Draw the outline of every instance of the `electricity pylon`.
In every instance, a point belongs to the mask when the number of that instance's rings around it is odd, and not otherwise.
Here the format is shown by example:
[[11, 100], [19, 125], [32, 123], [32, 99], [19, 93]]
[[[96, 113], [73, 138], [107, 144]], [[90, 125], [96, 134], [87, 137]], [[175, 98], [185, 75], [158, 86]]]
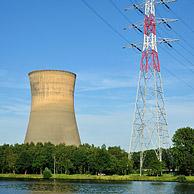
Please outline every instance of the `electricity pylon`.
[[[156, 30], [156, 24], [157, 22], [155, 14], [155, 4], [158, 4], [160, 2], [153, 0], [145, 0], [145, 4], [144, 23], [143, 27], [144, 29], [144, 38], [141, 61], [140, 62], [140, 68], [138, 84], [137, 92], [134, 115], [132, 129], [129, 152], [129, 156], [135, 152], [140, 152], [140, 175], [142, 175], [143, 163], [145, 158], [146, 150], [153, 149], [155, 150], [155, 154], [159, 161], [162, 161], [162, 148], [167, 148], [169, 145], [169, 136], [167, 128], [166, 112], [165, 108], [161, 75], [160, 68], [160, 64], [158, 54], [157, 45]], [[174, 40], [168, 39], [163, 39], [160, 41], [168, 44]], [[141, 11], [142, 5], [135, 4], [132, 6]], [[130, 47], [136, 48], [140, 50], [137, 44], [130, 44]], [[164, 4], [175, 0], [162, 0], [161, 3]], [[166, 23], [171, 20], [164, 19], [159, 21]]]

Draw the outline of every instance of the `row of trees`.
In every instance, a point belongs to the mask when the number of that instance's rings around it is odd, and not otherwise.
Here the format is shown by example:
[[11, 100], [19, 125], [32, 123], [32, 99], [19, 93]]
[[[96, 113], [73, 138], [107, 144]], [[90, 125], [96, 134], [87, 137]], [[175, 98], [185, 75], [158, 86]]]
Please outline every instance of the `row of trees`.
[[119, 174], [121, 175], [130, 173], [132, 170], [132, 166], [131, 161], [128, 160], [128, 156], [126, 152], [119, 147], [110, 147], [107, 149], [105, 145], [100, 147], [96, 147], [92, 145], [85, 144], [78, 147], [74, 146], [67, 146], [62, 144], [55, 146], [53, 144], [49, 143], [42, 144], [42, 143], [35, 144], [31, 143], [32, 144], [26, 144], [4, 145], [0, 146], [0, 169], [1, 173], [35, 173], [40, 174], [47, 166], [54, 173], [54, 163], [55, 167], [56, 173], [77, 174], [87, 174], [85, 173], [94, 174], [104, 173], [107, 174]]
[[[21, 144], [9, 145], [7, 144], [0, 146], [0, 173], [42, 173], [46, 166], [54, 173], [54, 165], [55, 167], [56, 173], [77, 174], [99, 174], [101, 173], [109, 175], [116, 174], [122, 175], [129, 174], [135, 171], [138, 172], [139, 168], [139, 153], [134, 153], [130, 161], [128, 158], [128, 153], [123, 150], [119, 147], [110, 147], [106, 148], [106, 146], [96, 147], [92, 145], [85, 144], [78, 147], [74, 146], [68, 146], [61, 144], [56, 146], [50, 143], [41, 144], [43, 143], [32, 144]], [[146, 152], [146, 157], [144, 161], [144, 169], [147, 169], [150, 175], [155, 175], [160, 173], [162, 169], [170, 172], [171, 171], [186, 175], [194, 174], [194, 129], [190, 128], [183, 128], [176, 131], [173, 137], [173, 147], [165, 150], [163, 150], [163, 161], [161, 164], [157, 159], [153, 149]]]
[[[172, 141], [172, 147], [168, 149], [163, 149], [162, 154], [162, 163], [160, 163], [156, 157], [155, 152], [154, 150], [149, 150], [145, 152], [146, 157], [144, 163], [144, 169], [147, 169], [149, 174], [158, 174], [160, 173], [162, 169], [166, 171], [173, 172], [177, 174], [188, 175], [194, 175], [194, 129], [190, 128], [191, 127], [187, 127], [185, 128], [181, 128], [177, 130], [173, 136]], [[139, 154], [141, 153], [134, 153], [133, 156], [133, 169], [138, 170], [139, 170]]]

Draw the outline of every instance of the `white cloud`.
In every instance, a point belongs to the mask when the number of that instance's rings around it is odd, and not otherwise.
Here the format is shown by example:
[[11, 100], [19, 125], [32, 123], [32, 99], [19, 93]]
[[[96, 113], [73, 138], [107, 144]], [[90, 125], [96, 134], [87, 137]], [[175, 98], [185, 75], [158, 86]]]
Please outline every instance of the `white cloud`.
[[14, 115], [25, 115], [29, 113], [30, 107], [30, 106], [26, 104], [22, 104], [22, 103], [20, 104], [14, 104], [0, 105], [0, 114], [6, 114], [6, 113]]
[[[119, 76], [116, 74], [105, 74], [103, 75], [95, 73], [93, 74], [79, 74], [76, 86], [76, 102], [80, 103], [75, 105], [78, 110], [77, 119], [82, 141], [97, 145], [107, 144], [108, 146], [113, 145], [119, 145], [128, 151], [128, 147], [130, 139], [132, 118], [134, 109], [134, 103], [136, 89], [137, 79], [136, 77], [131, 77], [124, 73]], [[0, 106], [0, 114], [4, 116], [0, 116], [0, 131], [1, 135], [0, 143], [14, 143], [23, 141], [27, 125], [30, 108], [30, 101], [25, 95], [20, 98], [11, 97], [9, 96], [5, 101], [1, 101]], [[166, 104], [170, 135], [172, 136], [175, 130], [180, 127], [189, 126], [194, 127], [194, 96], [187, 94], [177, 96], [175, 93], [171, 94], [170, 91], [166, 100]], [[20, 84], [21, 83], [10, 79], [6, 85], [4, 81], [0, 87], [20, 88], [29, 89], [29, 83]], [[165, 87], [169, 88], [168, 91], [172, 87], [177, 86], [178, 81], [174, 77], [170, 77], [165, 80]], [[118, 89], [127, 90], [129, 89], [129, 93], [120, 93]], [[92, 99], [83, 102], [83, 97], [87, 96]], [[111, 92], [106, 92], [110, 89], [117, 89]], [[102, 95], [104, 91], [107, 95]], [[95, 111], [95, 115], [91, 113]], [[91, 93], [85, 93], [89, 91]], [[134, 95], [131, 95], [132, 91]], [[98, 95], [102, 93], [100, 97]]]
[[103, 90], [116, 89], [121, 88], [125, 88], [136, 87], [136, 85], [135, 78], [129, 78], [131, 77], [124, 74], [119, 76], [114, 74], [103, 74], [105, 75], [97, 74], [80, 74], [80, 75], [77, 82], [77, 91], [78, 93], [83, 92], [94, 91]]
[[[105, 144], [108, 146], [119, 145], [126, 150], [128, 150], [129, 143], [131, 134], [132, 120], [134, 107], [132, 102], [129, 107], [129, 111], [122, 111], [125, 109], [121, 109], [121, 112], [110, 112], [106, 114], [94, 114], [96, 115], [88, 114], [78, 114], [77, 117], [78, 122], [81, 136], [83, 144], [85, 142], [92, 144], [100, 145]], [[168, 98], [166, 103], [167, 113], [168, 128], [170, 137], [172, 137], [176, 129], [183, 127], [188, 126], [194, 127], [194, 105], [193, 96], [189, 96], [179, 97], [173, 96], [175, 97]], [[114, 111], [114, 106], [113, 109]]]
[[128, 112], [121, 112], [119, 113], [114, 113], [107, 115], [78, 115], [77, 118], [80, 133], [82, 141], [82, 143], [88, 143], [98, 145], [106, 144], [108, 146], [120, 145], [127, 150], [128, 148], [129, 143], [130, 139], [130, 115]]
[[168, 126], [171, 136], [177, 128], [185, 127], [187, 126], [194, 127], [194, 97], [193, 95], [189, 95], [187, 96], [181, 96], [183, 97], [177, 96], [179, 97], [174, 96], [167, 99], [166, 108], [167, 106], [167, 113], [168, 117], [167, 118], [169, 126]]
[[23, 143], [25, 134], [26, 132], [28, 119], [27, 116], [19, 117], [8, 115], [10, 116], [1, 116], [0, 119], [0, 144], [8, 143], [11, 144], [19, 143]]

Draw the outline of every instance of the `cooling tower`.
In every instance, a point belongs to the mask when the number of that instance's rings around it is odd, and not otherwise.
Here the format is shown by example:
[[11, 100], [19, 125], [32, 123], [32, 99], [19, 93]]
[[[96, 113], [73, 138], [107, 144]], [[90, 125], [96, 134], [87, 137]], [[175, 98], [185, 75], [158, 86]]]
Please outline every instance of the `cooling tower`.
[[32, 98], [30, 115], [28, 127], [25, 139], [25, 143], [35, 142], [35, 144], [39, 142], [45, 143], [46, 142], [50, 142], [56, 145], [61, 143], [65, 143], [67, 145], [80, 145], [80, 139], [76, 122], [75, 114], [74, 109], [74, 90], [76, 75], [73, 73], [65, 71], [53, 70], [42, 70], [38, 71], [34, 71], [29, 73], [29, 77], [30, 81]]

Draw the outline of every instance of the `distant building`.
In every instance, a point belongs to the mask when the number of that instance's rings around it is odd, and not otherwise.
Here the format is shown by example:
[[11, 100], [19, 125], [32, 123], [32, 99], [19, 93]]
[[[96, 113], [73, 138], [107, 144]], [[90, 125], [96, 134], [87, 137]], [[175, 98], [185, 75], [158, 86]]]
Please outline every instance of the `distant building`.
[[75, 84], [76, 74], [70, 72], [57, 70], [42, 70], [38, 71], [34, 71], [29, 73], [29, 77], [30, 81], [32, 98], [30, 115], [28, 127], [25, 139], [25, 143], [29, 143], [31, 142], [36, 143], [40, 142], [44, 143], [46, 142], [50, 142], [56, 145], [61, 143], [65, 143], [67, 145], [80, 145], [80, 139], [75, 117], [74, 106], [74, 88]]

